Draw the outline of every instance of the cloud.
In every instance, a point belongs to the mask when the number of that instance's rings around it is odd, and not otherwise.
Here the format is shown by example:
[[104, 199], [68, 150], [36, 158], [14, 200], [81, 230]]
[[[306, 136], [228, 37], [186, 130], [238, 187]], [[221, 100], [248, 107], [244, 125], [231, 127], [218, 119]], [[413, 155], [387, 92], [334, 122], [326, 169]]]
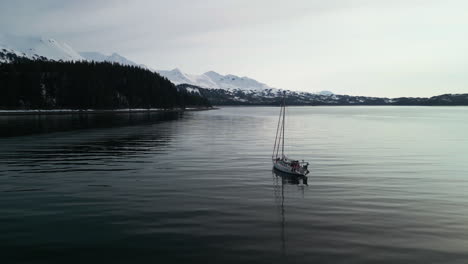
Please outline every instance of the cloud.
[[302, 90], [330, 90], [339, 93], [385, 96], [425, 96], [448, 92], [466, 92], [467, 81], [460, 77], [466, 75], [468, 56], [464, 50], [468, 43], [468, 20], [464, 13], [468, 5], [465, 1], [407, 0], [386, 1], [382, 0], [305, 0], [289, 1], [245, 0], [155, 1], [145, 0], [125, 1], [121, 0], [81, 1], [29, 1], [18, 0], [0, 2], [0, 30], [4, 33], [49, 36], [68, 42], [79, 50], [109, 52], [117, 51], [135, 61], [146, 64], [154, 68], [170, 68], [179, 67], [188, 72], [199, 73], [211, 70], [249, 76], [275, 87]]

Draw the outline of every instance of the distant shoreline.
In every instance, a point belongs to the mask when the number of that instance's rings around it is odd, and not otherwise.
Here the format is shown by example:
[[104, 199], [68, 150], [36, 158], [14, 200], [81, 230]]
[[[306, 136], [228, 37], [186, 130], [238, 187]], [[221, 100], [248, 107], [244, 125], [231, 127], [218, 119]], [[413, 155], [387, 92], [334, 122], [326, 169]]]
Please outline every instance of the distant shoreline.
[[20, 110], [0, 110], [0, 116], [25, 115], [47, 115], [70, 114], [96, 114], [119, 113], [145, 113], [168, 112], [177, 112], [194, 111], [198, 111], [215, 110], [220, 108], [214, 107], [188, 107], [184, 109], [183, 108], [163, 109], [157, 108], [143, 109], [139, 108], [135, 109], [130, 108], [128, 109], [69, 109], [42, 109]]

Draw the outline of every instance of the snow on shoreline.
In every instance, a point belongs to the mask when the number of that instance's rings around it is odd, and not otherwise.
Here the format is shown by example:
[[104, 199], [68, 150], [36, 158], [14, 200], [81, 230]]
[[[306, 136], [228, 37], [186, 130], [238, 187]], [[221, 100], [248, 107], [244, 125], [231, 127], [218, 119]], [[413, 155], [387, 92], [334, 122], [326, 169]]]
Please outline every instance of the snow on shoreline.
[[184, 109], [180, 108], [167, 109], [159, 108], [136, 108], [114, 109], [84, 109], [80, 110], [74, 109], [55, 109], [45, 110], [41, 109], [19, 110], [4, 110], [0, 109], [0, 115], [16, 115], [39, 114], [88, 114], [111, 113], [129, 113], [152, 112], [168, 112], [187, 111], [210, 110], [216, 108], [204, 107], [197, 108], [195, 107], [188, 107]]

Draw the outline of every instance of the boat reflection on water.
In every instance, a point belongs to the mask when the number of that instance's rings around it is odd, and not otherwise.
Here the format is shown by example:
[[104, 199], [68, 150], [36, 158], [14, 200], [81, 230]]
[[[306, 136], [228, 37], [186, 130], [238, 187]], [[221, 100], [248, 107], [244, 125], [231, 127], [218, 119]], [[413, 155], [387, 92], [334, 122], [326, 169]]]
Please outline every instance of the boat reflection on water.
[[281, 235], [280, 237], [281, 241], [281, 251], [284, 258], [286, 258], [287, 247], [286, 246], [286, 218], [285, 189], [285, 185], [295, 185], [299, 186], [303, 197], [304, 193], [304, 189], [307, 185], [307, 176], [288, 174], [290, 173], [285, 173], [273, 168], [272, 172], [274, 184], [275, 203], [277, 204], [279, 212], [281, 226], [280, 224]]
[[307, 185], [308, 180], [307, 176], [291, 174], [280, 171], [274, 168], [273, 167], [272, 174], [273, 172], [273, 177], [280, 178], [282, 179], [282, 183], [284, 184], [297, 185]]

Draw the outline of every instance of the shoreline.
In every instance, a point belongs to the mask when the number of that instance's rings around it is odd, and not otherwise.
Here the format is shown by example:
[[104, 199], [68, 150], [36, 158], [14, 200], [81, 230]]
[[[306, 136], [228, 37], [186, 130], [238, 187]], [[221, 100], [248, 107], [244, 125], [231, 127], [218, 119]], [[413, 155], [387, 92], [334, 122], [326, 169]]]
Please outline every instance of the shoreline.
[[73, 109], [42, 109], [20, 110], [0, 110], [0, 116], [26, 115], [48, 115], [71, 114], [98, 114], [121, 113], [146, 113], [169, 112], [179, 112], [200, 111], [215, 110], [220, 109], [217, 107], [188, 107], [184, 109], [180, 108], [166, 109], [156, 108], [144, 109], [140, 108], [108, 109], [79, 109], [81, 110]]
[[[289, 105], [286, 107], [356, 107], [382, 107], [380, 106], [387, 107], [385, 106], [394, 107], [468, 107], [468, 103], [467, 105], [462, 104], [458, 105], [394, 105], [390, 104], [386, 105], [365, 105], [361, 104], [349, 105], [327, 105], [323, 104], [325, 105]], [[215, 108], [228, 107], [280, 107], [280, 105], [216, 105]]]

